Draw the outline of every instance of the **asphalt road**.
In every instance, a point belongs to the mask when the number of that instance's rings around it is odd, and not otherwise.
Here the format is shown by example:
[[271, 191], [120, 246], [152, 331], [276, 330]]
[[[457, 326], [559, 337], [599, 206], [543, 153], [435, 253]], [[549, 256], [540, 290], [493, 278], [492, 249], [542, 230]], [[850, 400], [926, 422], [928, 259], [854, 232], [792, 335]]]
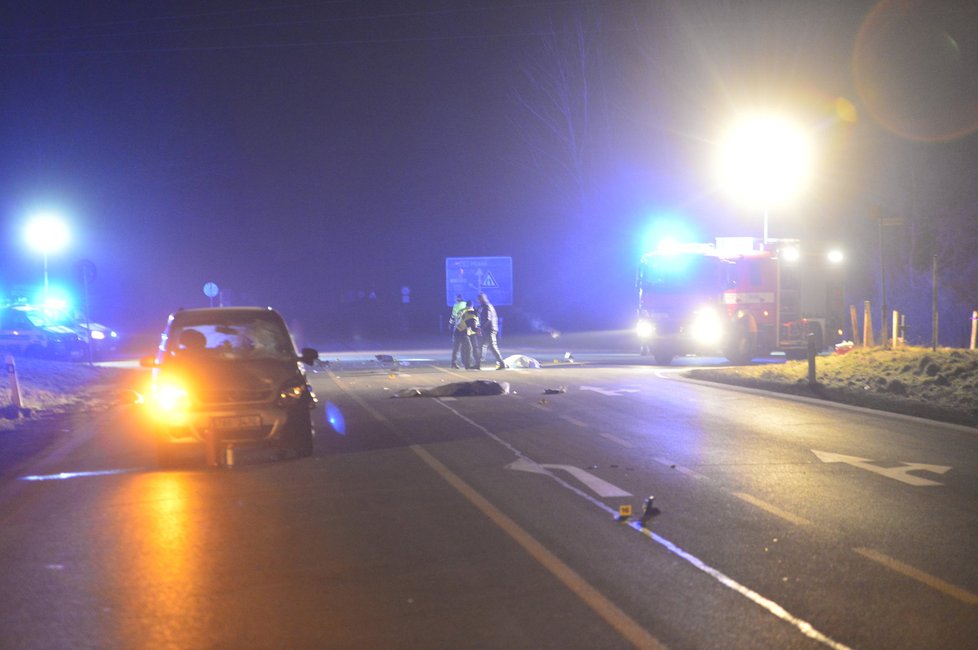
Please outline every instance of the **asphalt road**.
[[[0, 485], [0, 647], [23, 648], [502, 648], [842, 648], [972, 648], [978, 632], [978, 431], [681, 380], [676, 370], [629, 364], [567, 364], [539, 369], [473, 372], [448, 370], [446, 359], [422, 353], [397, 355], [399, 366], [348, 354], [310, 376], [322, 408], [314, 458], [282, 460], [265, 450], [238, 451], [234, 469], [208, 470], [195, 454], [174, 470], [158, 471], [133, 406], [74, 423], [72, 433]], [[509, 395], [447, 398], [393, 397], [400, 391], [477, 380], [507, 381]], [[655, 510], [643, 516], [648, 496]]]

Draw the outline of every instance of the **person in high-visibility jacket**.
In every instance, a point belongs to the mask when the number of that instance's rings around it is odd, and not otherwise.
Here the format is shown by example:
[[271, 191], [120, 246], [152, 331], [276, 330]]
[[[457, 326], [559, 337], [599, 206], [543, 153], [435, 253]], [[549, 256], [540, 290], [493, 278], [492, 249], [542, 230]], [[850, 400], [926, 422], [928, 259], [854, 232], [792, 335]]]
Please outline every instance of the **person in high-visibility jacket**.
[[478, 315], [471, 302], [467, 302], [465, 308], [459, 315], [458, 321], [453, 332], [452, 368], [460, 368], [458, 363], [460, 354], [462, 362], [467, 369], [475, 369], [479, 367], [476, 344], [476, 335], [479, 325]]
[[455, 302], [453, 306], [449, 322], [450, 328], [453, 329], [459, 323], [459, 317], [466, 307], [466, 303], [461, 294], [457, 294], [455, 298]]

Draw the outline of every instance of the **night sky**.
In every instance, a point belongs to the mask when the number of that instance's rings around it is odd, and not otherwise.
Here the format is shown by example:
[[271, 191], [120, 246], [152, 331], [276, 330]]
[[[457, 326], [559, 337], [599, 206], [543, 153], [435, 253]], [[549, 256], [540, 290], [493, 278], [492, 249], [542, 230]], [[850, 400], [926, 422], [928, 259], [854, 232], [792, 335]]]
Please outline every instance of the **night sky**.
[[828, 1], [600, 1], [380, 0], [300, 2], [42, 2], [0, 9], [0, 208], [4, 225], [0, 289], [7, 293], [40, 280], [42, 262], [23, 246], [22, 224], [38, 208], [57, 208], [72, 224], [72, 246], [49, 260], [51, 283], [76, 284], [78, 260], [91, 260], [98, 270], [91, 291], [93, 317], [124, 331], [159, 330], [167, 313], [179, 307], [207, 306], [203, 283], [216, 281], [229, 304], [271, 304], [313, 337], [345, 336], [358, 292], [374, 292], [382, 310], [401, 311], [400, 288], [411, 287], [410, 328], [435, 332], [444, 307], [446, 256], [512, 256], [516, 304], [501, 310], [514, 322], [563, 328], [626, 327], [635, 309], [633, 279], [645, 232], [657, 216], [687, 220], [708, 240], [716, 235], [761, 235], [761, 212], [719, 193], [710, 162], [720, 127], [738, 113], [769, 107], [791, 114], [811, 130], [818, 144], [817, 178], [801, 198], [771, 214], [772, 236], [836, 235], [858, 249], [873, 231], [872, 210], [909, 215], [923, 196], [955, 197], [975, 184], [978, 111], [978, 13], [970, 3]]

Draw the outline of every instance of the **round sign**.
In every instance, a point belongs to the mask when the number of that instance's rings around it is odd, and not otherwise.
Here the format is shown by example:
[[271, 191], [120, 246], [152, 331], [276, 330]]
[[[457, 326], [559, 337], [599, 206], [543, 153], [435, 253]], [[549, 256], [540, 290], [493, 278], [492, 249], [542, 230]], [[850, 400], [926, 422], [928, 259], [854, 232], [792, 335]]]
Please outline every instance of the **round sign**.
[[83, 259], [76, 262], [76, 270], [85, 283], [89, 283], [95, 280], [96, 274], [96, 266], [91, 260]]
[[203, 293], [209, 298], [213, 298], [218, 295], [219, 291], [218, 285], [213, 282], [207, 282], [203, 287]]

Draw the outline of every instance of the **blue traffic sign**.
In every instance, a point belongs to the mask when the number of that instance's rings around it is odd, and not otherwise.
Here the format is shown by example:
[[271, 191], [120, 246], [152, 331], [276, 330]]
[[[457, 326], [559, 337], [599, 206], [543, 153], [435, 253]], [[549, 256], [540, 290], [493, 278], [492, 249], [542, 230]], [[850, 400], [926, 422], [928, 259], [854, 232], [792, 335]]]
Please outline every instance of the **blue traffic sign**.
[[513, 304], [513, 274], [511, 257], [455, 257], [446, 259], [446, 305], [451, 306], [455, 304], [455, 296], [461, 294], [465, 300], [476, 301], [477, 293], [485, 293], [493, 304], [499, 306], [509, 306]]

